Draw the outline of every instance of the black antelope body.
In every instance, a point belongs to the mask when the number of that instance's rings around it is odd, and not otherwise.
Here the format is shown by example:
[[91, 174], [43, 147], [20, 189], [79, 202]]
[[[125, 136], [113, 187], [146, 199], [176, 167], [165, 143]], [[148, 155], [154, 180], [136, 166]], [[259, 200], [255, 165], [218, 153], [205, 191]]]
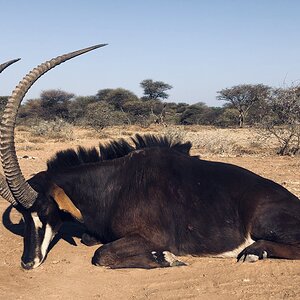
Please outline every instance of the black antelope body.
[[92, 260], [93, 264], [113, 268], [127, 268], [131, 267], [148, 268], [165, 267], [183, 264], [173, 256], [187, 254], [203, 256], [236, 257], [241, 261], [253, 261], [266, 258], [300, 259], [300, 202], [297, 197], [278, 184], [237, 166], [223, 163], [206, 161], [190, 155], [191, 143], [175, 143], [165, 137], [145, 136], [137, 136], [129, 143], [123, 140], [111, 142], [108, 146], [91, 149], [66, 150], [58, 153], [49, 161], [47, 170], [39, 173], [26, 182], [19, 167], [14, 146], [14, 128], [19, 105], [29, 88], [41, 75], [61, 62], [104, 45], [99, 45], [53, 59], [41, 65], [28, 74], [18, 85], [9, 100], [3, 116], [1, 128], [1, 156], [5, 176], [1, 182], [1, 192], [4, 198], [11, 202], [22, 215], [25, 222], [24, 247], [22, 258], [22, 266], [27, 269], [35, 268], [42, 263], [46, 256], [49, 244], [61, 226], [65, 212], [84, 223], [87, 232], [83, 237], [83, 242], [87, 244], [103, 243], [95, 252]]

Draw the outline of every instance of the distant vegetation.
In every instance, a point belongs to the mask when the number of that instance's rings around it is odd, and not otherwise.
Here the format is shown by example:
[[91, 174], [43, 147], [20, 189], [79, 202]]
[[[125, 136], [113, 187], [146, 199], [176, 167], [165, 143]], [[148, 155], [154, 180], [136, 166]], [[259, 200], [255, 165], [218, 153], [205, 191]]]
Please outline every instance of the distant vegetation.
[[[153, 123], [164, 126], [175, 125], [209, 125], [221, 127], [235, 127], [254, 126], [258, 128], [265, 137], [272, 135], [276, 137], [281, 144], [277, 154], [295, 154], [300, 152], [300, 87], [274, 88], [261, 84], [252, 85], [244, 84], [235, 86], [218, 91], [217, 99], [225, 101], [223, 107], [210, 107], [201, 102], [193, 104], [169, 102], [165, 102], [169, 96], [167, 92], [172, 86], [161, 81], [154, 81], [150, 78], [142, 81], [140, 85], [145, 94], [140, 98], [132, 92], [123, 88], [99, 90], [96, 95], [86, 96], [79, 96], [60, 90], [47, 90], [42, 92], [39, 98], [26, 101], [21, 107], [18, 119], [19, 124], [34, 126], [50, 124], [56, 121], [87, 127], [92, 127], [98, 130], [114, 125], [131, 125], [135, 124], [146, 127]], [[0, 101], [1, 112], [8, 98], [1, 96]]]

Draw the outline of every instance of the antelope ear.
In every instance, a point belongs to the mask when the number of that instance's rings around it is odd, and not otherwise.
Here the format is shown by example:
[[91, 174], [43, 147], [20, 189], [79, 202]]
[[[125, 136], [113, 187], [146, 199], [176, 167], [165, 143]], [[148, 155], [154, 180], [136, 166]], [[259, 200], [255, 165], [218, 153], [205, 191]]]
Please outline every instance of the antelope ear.
[[81, 213], [77, 207], [75, 206], [71, 200], [66, 194], [63, 189], [58, 186], [55, 184], [53, 184], [50, 194], [57, 204], [58, 204], [59, 208], [60, 209], [69, 213], [75, 218], [79, 221], [83, 223], [83, 218]]

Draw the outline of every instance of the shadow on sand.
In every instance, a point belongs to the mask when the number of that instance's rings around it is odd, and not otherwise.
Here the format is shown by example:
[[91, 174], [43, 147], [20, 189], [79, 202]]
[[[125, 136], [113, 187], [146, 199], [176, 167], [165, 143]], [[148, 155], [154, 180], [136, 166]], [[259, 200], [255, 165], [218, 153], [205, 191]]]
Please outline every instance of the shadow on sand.
[[[81, 223], [72, 220], [66, 216], [67, 219], [69, 219], [68, 221], [64, 222], [61, 228], [52, 241], [48, 249], [49, 253], [51, 250], [60, 239], [62, 239], [74, 246], [77, 246], [76, 241], [75, 243], [74, 237], [81, 238], [86, 229]], [[2, 222], [5, 228], [12, 233], [24, 237], [24, 230], [25, 226], [22, 217], [18, 223], [14, 223], [11, 219], [11, 214], [13, 207], [11, 204], [4, 212], [2, 216]]]

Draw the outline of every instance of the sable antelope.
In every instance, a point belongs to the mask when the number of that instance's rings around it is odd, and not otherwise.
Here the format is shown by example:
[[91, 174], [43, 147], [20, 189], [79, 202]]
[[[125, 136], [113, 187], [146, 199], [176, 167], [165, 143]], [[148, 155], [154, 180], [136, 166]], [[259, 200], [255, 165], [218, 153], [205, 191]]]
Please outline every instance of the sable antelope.
[[85, 224], [87, 231], [82, 240], [87, 244], [104, 243], [96, 251], [92, 259], [93, 264], [113, 268], [126, 268], [130, 267], [149, 268], [183, 265], [174, 255], [225, 256], [236, 257], [241, 261], [253, 261], [266, 258], [300, 259], [300, 202], [297, 197], [278, 184], [237, 166], [223, 163], [206, 161], [190, 155], [191, 143], [175, 143], [164, 137], [142, 136], [137, 135], [132, 141], [134, 145], [123, 140], [111, 142], [108, 146], [90, 149], [67, 150], [58, 153], [49, 161], [47, 170], [37, 174], [27, 182], [23, 176], [18, 163], [14, 146], [14, 127], [19, 105], [29, 88], [42, 74], [62, 62], [103, 45], [99, 45], [53, 59], [41, 65], [28, 74], [18, 85], [9, 100], [3, 116], [1, 128], [1, 153], [3, 167], [6, 179], [2, 181], [2, 191], [6, 191], [5, 197], [20, 211], [25, 222], [24, 247], [22, 258], [22, 266], [27, 269], [35, 268], [44, 261], [50, 242], [61, 226], [65, 211]]

